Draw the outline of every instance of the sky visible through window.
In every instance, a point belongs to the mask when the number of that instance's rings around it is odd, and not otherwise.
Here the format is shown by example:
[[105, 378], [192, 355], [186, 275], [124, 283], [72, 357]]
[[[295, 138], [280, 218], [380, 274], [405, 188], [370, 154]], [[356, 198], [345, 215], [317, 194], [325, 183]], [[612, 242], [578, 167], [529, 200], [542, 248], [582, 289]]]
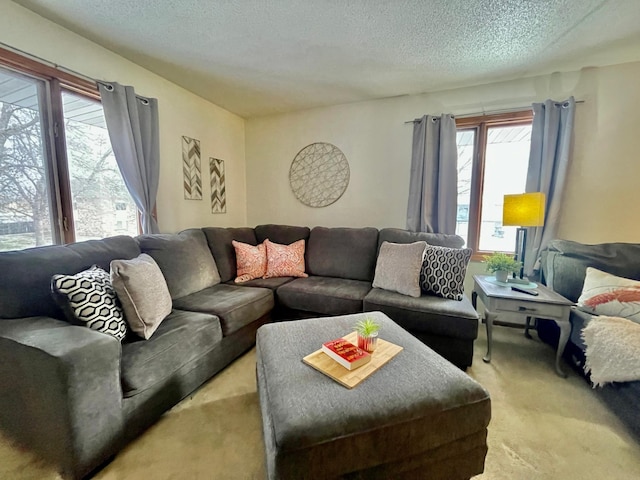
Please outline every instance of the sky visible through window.
[[[503, 198], [505, 194], [523, 193], [525, 188], [530, 145], [531, 125], [489, 127], [488, 132], [483, 183], [479, 246], [480, 251], [495, 251], [514, 252], [516, 227], [502, 227], [502, 216]], [[456, 233], [467, 240], [469, 221], [469, 208], [471, 197], [471, 184], [475, 139], [475, 130], [459, 130], [457, 134], [458, 156], [458, 211]]]

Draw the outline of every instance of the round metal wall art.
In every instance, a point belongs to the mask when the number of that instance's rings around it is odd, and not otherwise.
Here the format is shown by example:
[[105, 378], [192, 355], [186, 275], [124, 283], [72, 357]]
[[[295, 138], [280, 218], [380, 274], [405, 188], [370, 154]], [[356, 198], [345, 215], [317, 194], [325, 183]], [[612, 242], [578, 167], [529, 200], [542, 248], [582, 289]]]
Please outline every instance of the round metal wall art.
[[349, 183], [350, 171], [348, 162], [342, 151], [337, 147], [329, 143], [323, 143], [319, 142], [308, 145], [298, 152], [290, 166], [289, 179], [293, 193], [300, 202], [308, 206], [317, 208], [327, 206], [336, 202], [345, 192]]

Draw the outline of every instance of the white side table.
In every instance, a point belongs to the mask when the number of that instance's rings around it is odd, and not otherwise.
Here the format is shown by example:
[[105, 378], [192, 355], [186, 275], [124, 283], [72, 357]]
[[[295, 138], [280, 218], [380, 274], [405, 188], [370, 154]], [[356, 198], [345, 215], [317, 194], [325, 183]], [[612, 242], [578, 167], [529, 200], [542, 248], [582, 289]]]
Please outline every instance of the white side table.
[[556, 354], [555, 368], [558, 375], [566, 377], [560, 366], [560, 361], [571, 331], [571, 325], [569, 319], [571, 307], [574, 303], [543, 285], [539, 284], [535, 290], [539, 296], [534, 296], [511, 290], [511, 286], [502, 286], [488, 280], [491, 276], [483, 275], [474, 275], [474, 289], [472, 293], [472, 304], [477, 311], [477, 301], [478, 295], [484, 305], [488, 347], [487, 352], [483, 360], [488, 364], [491, 360], [493, 323], [500, 314], [520, 315], [526, 318], [525, 336], [529, 337], [528, 331], [531, 320], [537, 318], [553, 320], [560, 328], [560, 337]]

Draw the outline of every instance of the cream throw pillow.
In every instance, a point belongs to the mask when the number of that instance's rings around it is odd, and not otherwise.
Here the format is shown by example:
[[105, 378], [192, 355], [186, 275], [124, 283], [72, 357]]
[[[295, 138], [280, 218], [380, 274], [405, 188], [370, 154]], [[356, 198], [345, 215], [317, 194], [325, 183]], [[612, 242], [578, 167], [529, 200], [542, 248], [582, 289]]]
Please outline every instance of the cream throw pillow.
[[377, 260], [374, 279], [373, 283], [373, 287], [396, 292], [413, 297], [421, 297], [421, 290], [419, 280], [423, 257], [427, 244], [423, 241], [405, 244], [392, 243], [385, 241], [381, 245]]
[[142, 254], [132, 260], [113, 260], [110, 265], [111, 273], [111, 281], [124, 310], [126, 320], [132, 330], [142, 338], [149, 339], [161, 323], [171, 312], [172, 302], [166, 281], [159, 267], [152, 257], [146, 254]]
[[578, 305], [581, 310], [600, 315], [622, 317], [640, 323], [640, 281], [633, 280], [613, 275], [591, 267], [587, 267], [582, 293], [578, 300]]

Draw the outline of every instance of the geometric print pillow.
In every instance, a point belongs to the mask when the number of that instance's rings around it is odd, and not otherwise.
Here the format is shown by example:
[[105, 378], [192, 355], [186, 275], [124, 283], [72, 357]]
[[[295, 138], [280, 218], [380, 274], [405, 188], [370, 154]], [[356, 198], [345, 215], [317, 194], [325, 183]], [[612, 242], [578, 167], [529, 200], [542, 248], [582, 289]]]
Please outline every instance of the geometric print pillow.
[[613, 275], [591, 267], [587, 267], [582, 293], [578, 300], [578, 306], [581, 310], [600, 315], [622, 317], [640, 323], [640, 281], [633, 280]]
[[463, 300], [464, 286], [464, 280], [468, 264], [472, 254], [472, 249], [468, 248], [455, 248], [427, 245], [423, 262], [420, 274], [420, 285], [422, 290], [427, 293], [431, 293], [441, 297], [459, 301]]
[[94, 266], [89, 269], [73, 275], [53, 275], [51, 282], [51, 290], [70, 321], [113, 336], [122, 342], [127, 332], [127, 328], [123, 310], [120, 305], [110, 279], [110, 274], [98, 266]]

